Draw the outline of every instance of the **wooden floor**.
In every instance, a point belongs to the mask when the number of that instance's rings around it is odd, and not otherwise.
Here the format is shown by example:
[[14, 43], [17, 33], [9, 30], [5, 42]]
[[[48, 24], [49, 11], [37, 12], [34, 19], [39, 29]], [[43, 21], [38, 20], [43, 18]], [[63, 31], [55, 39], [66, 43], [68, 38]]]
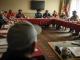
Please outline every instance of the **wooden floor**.
[[54, 41], [52, 42], [57, 41], [59, 41], [72, 40], [72, 37], [70, 37], [70, 33], [66, 32], [63, 32], [57, 31], [53, 29], [44, 29], [42, 33], [38, 36], [38, 44], [41, 49], [42, 49], [44, 56], [45, 54], [46, 60], [59, 60], [59, 59], [52, 49], [49, 47], [48, 42]]

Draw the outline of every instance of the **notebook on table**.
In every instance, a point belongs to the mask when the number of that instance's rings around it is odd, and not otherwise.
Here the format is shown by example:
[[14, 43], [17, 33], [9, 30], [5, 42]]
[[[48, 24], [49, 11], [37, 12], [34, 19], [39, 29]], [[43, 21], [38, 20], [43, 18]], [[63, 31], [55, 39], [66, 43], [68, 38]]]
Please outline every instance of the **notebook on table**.
[[72, 53], [75, 57], [80, 57], [80, 47], [68, 47]]

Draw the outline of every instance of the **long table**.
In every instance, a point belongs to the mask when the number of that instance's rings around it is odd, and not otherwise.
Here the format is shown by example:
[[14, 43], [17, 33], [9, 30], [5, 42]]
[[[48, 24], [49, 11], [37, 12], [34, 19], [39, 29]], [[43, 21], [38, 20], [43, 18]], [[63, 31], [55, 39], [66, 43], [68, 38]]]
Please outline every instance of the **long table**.
[[[16, 21], [19, 22], [27, 22], [28, 21], [32, 23], [32, 24], [36, 24], [41, 26], [53, 24], [57, 24], [61, 26], [62, 26], [73, 29], [79, 32], [80, 32], [80, 22], [74, 21], [68, 21], [63, 19], [57, 18], [44, 19], [33, 19], [35, 18], [31, 19], [23, 18], [25, 19], [18, 18], [20, 19], [15, 19], [15, 23]], [[0, 32], [1, 30], [0, 34], [2, 35], [3, 33], [1, 29]]]
[[19, 18], [15, 20], [20, 21], [28, 21], [32, 23], [32, 24], [36, 24], [41, 26], [51, 24], [51, 20], [53, 19], [37, 19], [33, 18], [33, 19], [21, 18], [23, 19]]
[[68, 21], [63, 19], [57, 18], [44, 19], [43, 18], [41, 19], [33, 19], [35, 18], [31, 19], [23, 18], [25, 19], [18, 19], [16, 20], [24, 21], [28, 21], [32, 23], [32, 24], [36, 24], [41, 26], [45, 25], [56, 24], [69, 28], [73, 29], [77, 31], [80, 31], [80, 22], [78, 21]]

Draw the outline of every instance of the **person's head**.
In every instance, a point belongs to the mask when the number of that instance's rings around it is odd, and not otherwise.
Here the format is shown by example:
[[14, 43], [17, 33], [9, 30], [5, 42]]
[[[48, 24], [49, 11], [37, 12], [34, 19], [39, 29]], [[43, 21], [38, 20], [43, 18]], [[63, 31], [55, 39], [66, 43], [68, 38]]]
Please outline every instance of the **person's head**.
[[18, 13], [22, 14], [22, 10], [20, 9], [19, 8]]
[[7, 16], [7, 11], [4, 11], [3, 15], [6, 16]]
[[53, 14], [57, 14], [57, 13], [54, 9]]
[[37, 33], [34, 27], [31, 23], [27, 22], [26, 23], [24, 22], [22, 23], [17, 23], [9, 29], [7, 36], [8, 48], [8, 50], [12, 51], [16, 51], [22, 53], [23, 55], [26, 54], [32, 54], [34, 52], [36, 40], [37, 40]]
[[55, 9], [53, 12], [56, 13]]
[[48, 10], [46, 10], [45, 13], [48, 13]]
[[10, 8], [9, 13], [12, 13], [12, 10]]
[[78, 12], [74, 11], [72, 13], [73, 16], [77, 15], [77, 13]]
[[37, 9], [37, 13], [40, 13], [42, 11], [39, 9]]

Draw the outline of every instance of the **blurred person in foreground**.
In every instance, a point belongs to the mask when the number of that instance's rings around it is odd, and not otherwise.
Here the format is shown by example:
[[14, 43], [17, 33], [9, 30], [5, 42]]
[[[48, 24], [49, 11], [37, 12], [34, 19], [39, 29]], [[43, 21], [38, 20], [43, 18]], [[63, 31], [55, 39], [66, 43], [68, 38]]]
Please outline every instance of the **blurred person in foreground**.
[[27, 22], [26, 23], [22, 22], [24, 23], [17, 23], [9, 29], [9, 31], [7, 35], [7, 39], [8, 45], [7, 51], [5, 52], [0, 60], [45, 60], [44, 56], [43, 55], [37, 56], [33, 56], [34, 52], [35, 52], [35, 48], [37, 39], [37, 33], [34, 27], [31, 23]]

